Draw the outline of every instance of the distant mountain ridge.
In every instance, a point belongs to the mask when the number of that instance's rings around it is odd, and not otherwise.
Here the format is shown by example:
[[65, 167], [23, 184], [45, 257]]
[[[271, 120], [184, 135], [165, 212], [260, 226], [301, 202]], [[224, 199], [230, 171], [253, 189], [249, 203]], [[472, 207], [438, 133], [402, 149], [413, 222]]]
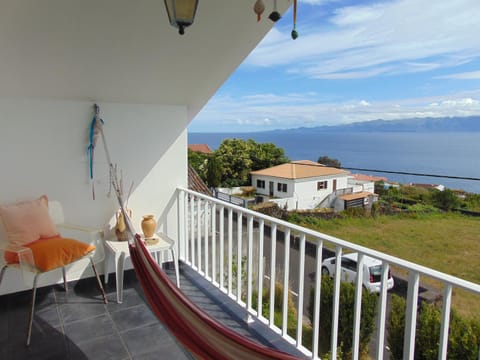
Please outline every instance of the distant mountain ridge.
[[396, 120], [376, 120], [346, 124], [329, 126], [305, 127], [281, 130], [274, 130], [266, 132], [300, 132], [304, 131], [315, 132], [341, 132], [345, 131], [352, 132], [480, 132], [480, 116], [471, 116], [467, 117], [454, 117], [432, 118], [415, 118]]

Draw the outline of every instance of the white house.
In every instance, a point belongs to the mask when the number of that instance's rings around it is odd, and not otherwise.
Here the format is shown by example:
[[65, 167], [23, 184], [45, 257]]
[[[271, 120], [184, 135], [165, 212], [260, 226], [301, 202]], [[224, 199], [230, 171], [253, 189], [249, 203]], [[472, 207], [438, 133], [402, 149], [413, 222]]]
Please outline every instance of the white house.
[[287, 209], [309, 209], [314, 208], [323, 202], [330, 194], [334, 193], [339, 189], [344, 189], [348, 188], [348, 180], [350, 176], [350, 172], [341, 169], [330, 167], [308, 160], [303, 160], [299, 161], [294, 161], [269, 168], [251, 172], [252, 180], [252, 186], [257, 187], [257, 194], [272, 198], [281, 198], [274, 201], [284, 208], [286, 204]]

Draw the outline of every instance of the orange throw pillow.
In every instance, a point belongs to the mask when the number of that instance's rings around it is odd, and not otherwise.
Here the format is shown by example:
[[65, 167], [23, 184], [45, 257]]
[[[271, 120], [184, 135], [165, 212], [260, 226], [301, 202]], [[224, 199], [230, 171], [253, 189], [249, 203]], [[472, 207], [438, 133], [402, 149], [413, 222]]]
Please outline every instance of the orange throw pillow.
[[[53, 237], [51, 238], [38, 240], [24, 246], [31, 249], [35, 263], [36, 268], [44, 272], [52, 270], [69, 264], [81, 258], [95, 250], [95, 246], [84, 243], [74, 239], [58, 237]], [[18, 256], [16, 253], [6, 251], [4, 255], [5, 261], [9, 264], [14, 264], [19, 262]]]

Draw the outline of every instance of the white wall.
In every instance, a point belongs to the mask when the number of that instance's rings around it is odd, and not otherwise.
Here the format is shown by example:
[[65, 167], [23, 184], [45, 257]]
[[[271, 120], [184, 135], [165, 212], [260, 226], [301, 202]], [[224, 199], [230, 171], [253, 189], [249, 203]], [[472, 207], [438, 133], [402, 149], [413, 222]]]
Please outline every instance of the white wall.
[[[273, 188], [273, 196], [281, 198], [288, 198], [293, 196], [294, 190], [294, 181], [289, 179], [284, 179], [275, 177], [267, 176], [256, 175], [252, 175], [252, 186], [256, 188], [258, 194], [270, 196], [270, 187], [269, 183], [272, 182], [274, 183]], [[287, 192], [278, 191], [278, 183], [287, 184]], [[265, 188], [257, 188], [257, 180], [265, 180]]]
[[[96, 200], [92, 199], [91, 188], [89, 180], [87, 151], [89, 126], [93, 116], [93, 102], [22, 98], [0, 98], [0, 185], [0, 203], [5, 204], [38, 197], [43, 194], [62, 203], [66, 222], [101, 228], [110, 220], [118, 206], [114, 197], [106, 198], [109, 187], [109, 173], [102, 142], [97, 145], [94, 171], [95, 179]], [[139, 226], [142, 214], [155, 214], [160, 228], [175, 239], [177, 230], [176, 220], [175, 187], [187, 185], [187, 109], [182, 106], [173, 106], [109, 103], [100, 103], [101, 117], [105, 120], [104, 130], [112, 160], [123, 170], [126, 190], [134, 181], [134, 189], [128, 205], [133, 211], [134, 224]], [[8, 276], [0, 286], [0, 295], [23, 286]]]
[[353, 192], [359, 192], [363, 191], [372, 193], [372, 195], [375, 191], [375, 183], [372, 181], [366, 181], [356, 180], [352, 178], [348, 178], [348, 185], [353, 187], [354, 188]]
[[[265, 189], [257, 188], [257, 193], [269, 196], [269, 182], [274, 181], [274, 196], [284, 199], [288, 199], [288, 201], [275, 201], [282, 207], [284, 207], [286, 202], [288, 210], [297, 209], [309, 209], [313, 208], [325, 199], [330, 194], [333, 192], [333, 180], [337, 179], [337, 189], [347, 188], [347, 176], [339, 177], [324, 177], [290, 180], [256, 175], [252, 175], [252, 186], [257, 186], [257, 179], [265, 180]], [[277, 191], [277, 183], [287, 183], [287, 193]], [[318, 181], [327, 181], [327, 189], [316, 190]]]

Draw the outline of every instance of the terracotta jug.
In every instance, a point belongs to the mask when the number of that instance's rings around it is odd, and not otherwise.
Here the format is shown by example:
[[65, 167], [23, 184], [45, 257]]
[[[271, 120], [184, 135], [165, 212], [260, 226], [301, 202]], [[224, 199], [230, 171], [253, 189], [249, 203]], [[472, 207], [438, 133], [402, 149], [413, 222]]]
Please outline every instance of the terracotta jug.
[[156, 229], [156, 225], [157, 225], [153, 215], [144, 215], [141, 223], [141, 227], [145, 238], [152, 238], [154, 235]]
[[[128, 240], [128, 233], [126, 230], [126, 226], [124, 217], [121, 211], [119, 210], [116, 215], [116, 219], [115, 232], [118, 241], [124, 241]], [[131, 218], [131, 210], [127, 208], [127, 213]]]

